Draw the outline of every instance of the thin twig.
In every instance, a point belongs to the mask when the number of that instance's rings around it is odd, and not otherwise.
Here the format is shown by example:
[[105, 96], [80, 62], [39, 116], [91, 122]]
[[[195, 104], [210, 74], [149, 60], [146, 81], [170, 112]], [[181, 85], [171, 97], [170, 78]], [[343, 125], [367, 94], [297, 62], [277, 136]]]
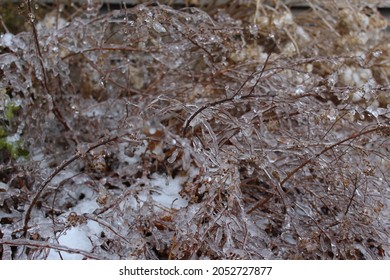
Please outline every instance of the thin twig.
[[154, 51], [158, 51], [158, 49], [156, 48], [148, 48], [150, 49], [144, 48], [124, 47], [120, 46], [116, 47], [117, 46], [102, 46], [100, 47], [95, 47], [83, 50], [79, 52], [71, 53], [61, 58], [63, 60], [67, 59], [71, 57], [76, 56], [80, 54], [97, 51], [119, 51], [124, 52], [122, 51], [131, 52], [136, 52], [149, 53]]
[[248, 214], [249, 214], [253, 212], [253, 211], [267, 203], [273, 196], [273, 194], [272, 194], [263, 200], [259, 201], [252, 206], [252, 207], [245, 212]]
[[323, 150], [312, 157], [306, 160], [293, 170], [281, 181], [280, 185], [282, 186], [295, 174], [305, 166], [328, 151], [348, 141], [358, 138], [362, 136], [379, 130], [383, 128], [382, 126], [375, 126], [377, 127], [368, 130], [353, 134], [344, 139], [341, 140], [323, 149]]
[[[244, 82], [232, 97], [227, 98], [208, 103], [202, 106], [197, 110], [188, 118], [184, 124], [183, 129], [183, 133], [181, 134], [185, 135], [187, 129], [193, 119], [204, 110], [210, 107], [216, 106], [221, 104], [235, 100], [235, 99], [239, 94], [242, 90], [246, 83], [253, 77], [256, 72], [255, 70]], [[269, 60], [270, 57], [272, 53], [272, 49], [266, 59], [260, 72], [258, 79], [257, 79], [255, 84], [247, 95], [241, 97], [241, 99], [245, 99], [251, 97], [254, 90], [257, 86], [262, 77]]]
[[0, 14], [0, 22], [2, 26], [6, 32], [6, 33], [10, 33], [10, 32], [3, 20], [2, 16]]
[[89, 252], [79, 249], [70, 248], [66, 246], [57, 244], [50, 243], [45, 241], [40, 241], [23, 239], [11, 240], [6, 240], [0, 239], [0, 244], [4, 245], [17, 246], [24, 246], [36, 248], [40, 248], [42, 249], [47, 248], [74, 254], [80, 254], [91, 259], [95, 259], [97, 260], [101, 259], [101, 258]]
[[72, 163], [98, 147], [109, 143], [115, 141], [128, 134], [120, 136], [115, 136], [99, 142], [92, 145], [83, 153], [79, 152], [79, 151], [70, 158], [64, 161], [45, 179], [39, 186], [31, 203], [26, 212], [24, 219], [24, 224], [23, 228], [24, 236], [28, 235], [27, 234], [28, 228], [28, 223], [31, 217], [31, 212], [41, 195], [43, 191], [53, 178], [59, 174], [63, 170]]
[[71, 131], [71, 130], [61, 113], [56, 106], [54, 97], [48, 86], [48, 78], [45, 66], [44, 65], [44, 61], [40, 45], [39, 43], [38, 34], [33, 18], [34, 14], [31, 2], [31, 0], [27, 0], [29, 16], [29, 22], [32, 28], [34, 41], [35, 44], [39, 62], [41, 68], [43, 79], [42, 83], [47, 95], [51, 97], [49, 101], [52, 105], [53, 107], [52, 111], [56, 117], [65, 128], [67, 131]]
[[350, 207], [351, 206], [357, 190], [359, 186], [358, 187], [358, 183], [357, 174], [354, 180], [354, 187], [353, 192], [346, 209], [344, 213], [344, 216], [346, 216], [349, 211]]
[[92, 214], [84, 213], [83, 216], [88, 219], [94, 221], [107, 228], [120, 238], [126, 242], [126, 243], [131, 244], [129, 240], [124, 236], [118, 232], [114, 227], [107, 222], [101, 219], [100, 219], [96, 216]]

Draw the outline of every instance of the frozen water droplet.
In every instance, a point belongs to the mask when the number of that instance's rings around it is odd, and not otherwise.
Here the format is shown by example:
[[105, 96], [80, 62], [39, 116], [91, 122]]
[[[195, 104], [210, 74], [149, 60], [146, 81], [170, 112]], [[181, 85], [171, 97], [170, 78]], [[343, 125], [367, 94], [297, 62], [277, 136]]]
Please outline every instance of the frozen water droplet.
[[35, 20], [35, 15], [33, 13], [29, 13], [28, 15], [28, 19], [32, 24]]
[[355, 59], [357, 59], [357, 61], [361, 67], [364, 67], [365, 65], [365, 58], [363, 56], [359, 56]]
[[297, 241], [290, 233], [283, 232], [281, 235], [281, 237], [285, 242], [289, 244], [294, 245], [298, 242]]
[[154, 135], [157, 131], [158, 130], [154, 127], [150, 127], [149, 129], [149, 133], [150, 135]]
[[232, 98], [235, 100], [240, 100], [242, 96], [239, 94], [236, 95]]
[[304, 86], [300, 85], [296, 87], [295, 92], [297, 95], [300, 95], [304, 93], [305, 91], [305, 90]]
[[209, 38], [209, 42], [216, 42], [217, 41], [217, 37], [215, 36], [210, 36]]
[[246, 137], [250, 137], [253, 131], [253, 127], [251, 126], [247, 126], [245, 127], [241, 130], [243, 135]]
[[369, 106], [367, 107], [366, 111], [373, 115], [376, 118], [378, 118], [379, 115], [384, 115], [387, 111], [387, 110], [383, 108], [379, 108], [379, 104], [378, 102], [374, 102]]
[[227, 95], [228, 97], [232, 91], [231, 86], [230, 85], [226, 85], [225, 87], [225, 91]]
[[358, 90], [359, 91], [354, 92], [352, 96], [352, 100], [353, 102], [357, 102], [361, 100], [362, 100], [363, 96], [364, 98], [364, 93], [362, 91]]
[[7, 184], [0, 182], [0, 192], [6, 192], [9, 188]]
[[189, 149], [184, 149], [183, 157], [182, 161], [183, 165], [183, 170], [187, 171], [187, 169], [188, 171], [191, 165], [191, 155], [189, 151], [187, 150]]
[[337, 118], [337, 113], [338, 111], [333, 108], [331, 109], [330, 109], [327, 115], [328, 119], [332, 121], [335, 121]]
[[329, 86], [333, 86], [337, 83], [338, 79], [337, 73], [333, 73], [333, 74], [329, 76], [328, 80], [328, 84]]
[[376, 58], [377, 58], [381, 56], [382, 54], [382, 50], [376, 50], [371, 54]]
[[174, 162], [175, 162], [179, 152], [177, 151], [179, 150], [175, 150], [172, 154], [167, 160], [168, 162], [172, 164]]
[[153, 24], [153, 28], [156, 32], [160, 33], [164, 33], [167, 32], [167, 31], [163, 25], [157, 21], [154, 21]]
[[252, 176], [254, 172], [254, 167], [250, 166], [247, 166], [247, 170], [248, 176]]
[[365, 94], [370, 94], [372, 90], [376, 85], [376, 83], [374, 79], [371, 79], [363, 85], [363, 89]]
[[259, 30], [258, 26], [255, 24], [249, 26], [249, 31], [251, 35], [255, 35], [256, 36]]
[[275, 154], [277, 153], [271, 152], [270, 151], [267, 155], [267, 158], [269, 162], [274, 163], [278, 158], [279, 157]]

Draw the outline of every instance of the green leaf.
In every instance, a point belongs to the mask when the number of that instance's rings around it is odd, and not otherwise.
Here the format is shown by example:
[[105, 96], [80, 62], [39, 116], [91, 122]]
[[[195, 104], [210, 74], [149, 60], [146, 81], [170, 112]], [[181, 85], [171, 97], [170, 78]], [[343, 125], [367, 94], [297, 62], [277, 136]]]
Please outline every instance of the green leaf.
[[12, 103], [9, 104], [7, 104], [7, 106], [5, 108], [5, 116], [8, 121], [10, 121], [14, 118], [15, 114], [20, 108], [21, 107]]

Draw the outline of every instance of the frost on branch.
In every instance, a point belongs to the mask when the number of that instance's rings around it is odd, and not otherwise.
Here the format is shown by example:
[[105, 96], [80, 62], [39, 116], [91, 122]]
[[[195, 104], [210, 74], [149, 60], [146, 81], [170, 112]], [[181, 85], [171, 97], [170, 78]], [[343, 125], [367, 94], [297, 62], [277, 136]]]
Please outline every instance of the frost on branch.
[[[59, 6], [54, 10], [27, 22], [27, 30], [16, 34], [6, 31], [0, 36], [0, 222], [0, 257], [4, 259], [388, 259], [389, 245], [389, 103], [389, 36], [385, 29], [388, 24], [375, 7], [311, 0], [311, 9], [300, 13], [293, 12], [280, 1], [257, 6], [252, 0], [219, 7], [183, 7], [179, 9], [164, 5], [141, 5], [97, 13], [103, 7], [90, 0], [87, 6]], [[26, 1], [26, 20], [31, 12]]]

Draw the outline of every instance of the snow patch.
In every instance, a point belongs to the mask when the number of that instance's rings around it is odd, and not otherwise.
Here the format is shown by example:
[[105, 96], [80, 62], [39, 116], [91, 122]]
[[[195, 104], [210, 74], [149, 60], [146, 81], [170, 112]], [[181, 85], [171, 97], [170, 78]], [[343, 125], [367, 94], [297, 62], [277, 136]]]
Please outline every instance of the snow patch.
[[[73, 227], [65, 231], [58, 239], [58, 244], [69, 248], [83, 250], [83, 251], [92, 252], [93, 246], [90, 237], [92, 235], [98, 235], [102, 230], [101, 226], [97, 223], [93, 221], [89, 221], [85, 224], [83, 224], [76, 227]], [[52, 260], [60, 260], [61, 258], [65, 260], [82, 260], [85, 256], [81, 254], [75, 254], [62, 251], [61, 253], [54, 251], [56, 250], [51, 249], [48, 255], [47, 259]]]
[[155, 202], [167, 208], [172, 208], [179, 209], [187, 206], [188, 202], [181, 197], [179, 193], [182, 188], [182, 184], [188, 179], [185, 177], [177, 177], [173, 179], [165, 176], [159, 175], [155, 175], [155, 178], [151, 180], [151, 184], [155, 187], [155, 192], [153, 192], [152, 196]]

